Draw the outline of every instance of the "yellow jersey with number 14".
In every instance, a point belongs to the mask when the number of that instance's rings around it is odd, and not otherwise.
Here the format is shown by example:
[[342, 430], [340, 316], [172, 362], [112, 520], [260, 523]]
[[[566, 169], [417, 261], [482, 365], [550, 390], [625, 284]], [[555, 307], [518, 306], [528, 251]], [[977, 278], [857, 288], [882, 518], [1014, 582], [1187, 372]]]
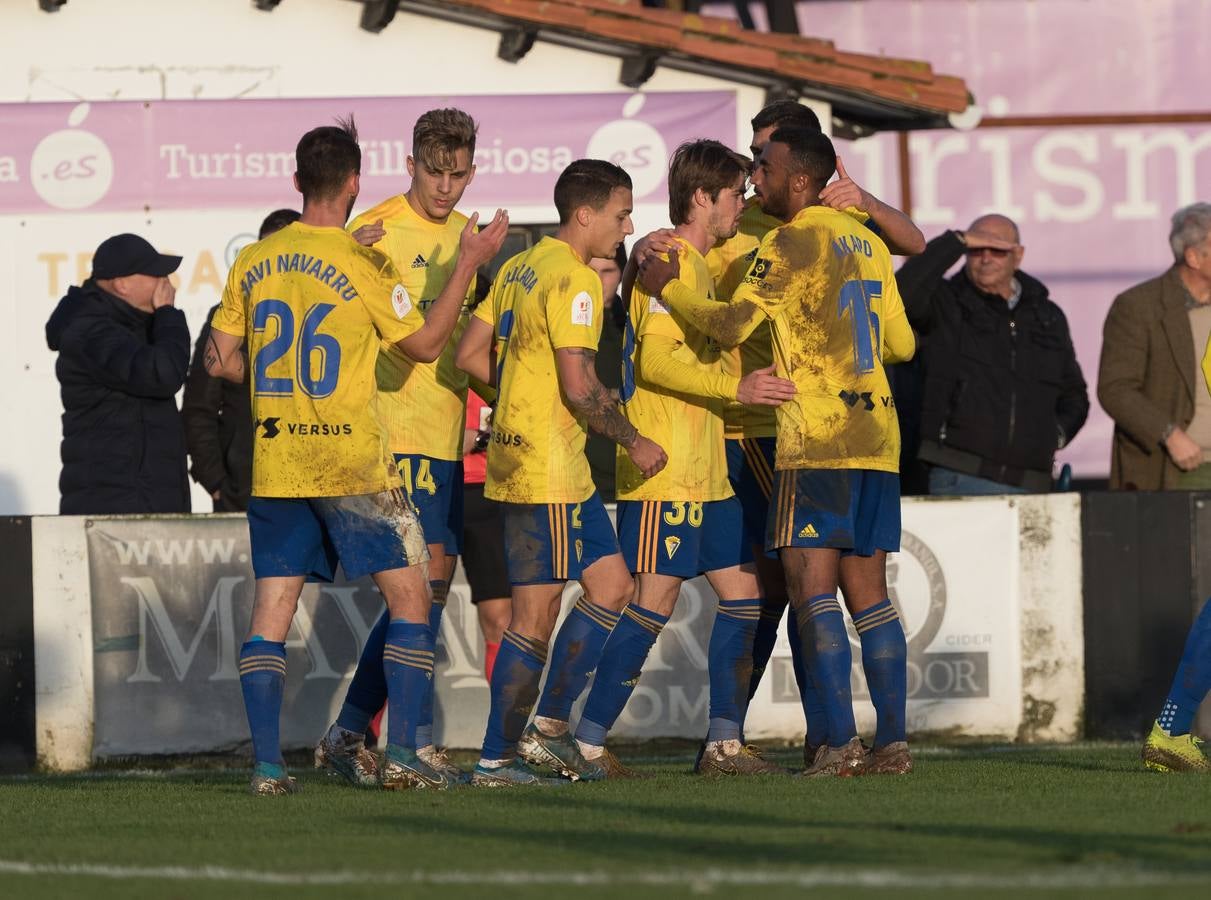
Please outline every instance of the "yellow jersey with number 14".
[[[466, 322], [476, 286], [472, 278], [457, 326], [437, 362], [417, 363], [387, 343], [383, 344], [376, 371], [379, 394], [379, 411], [392, 453], [421, 455], [457, 462], [461, 457], [467, 386], [467, 376], [453, 365], [454, 352]], [[350, 232], [381, 219], [386, 234], [373, 246], [391, 258], [411, 299], [423, 315], [442, 292], [457, 261], [459, 239], [468, 218], [455, 210], [442, 224], [426, 221], [414, 210], [404, 195], [395, 196], [360, 214], [347, 226]]]
[[900, 440], [897, 415], [883, 364], [910, 359], [916, 346], [891, 266], [890, 254], [881, 240], [846, 213], [811, 205], [764, 238], [746, 277], [732, 296], [732, 304], [751, 302], [772, 321], [773, 356], [779, 376], [794, 381], [797, 395], [777, 408], [777, 468], [867, 469], [892, 472], [899, 471]]
[[[629, 305], [628, 320], [633, 335], [624, 351], [621, 397], [628, 420], [644, 435], [664, 449], [669, 460], [664, 470], [647, 480], [620, 446], [616, 456], [617, 492], [621, 500], [715, 501], [734, 496], [728, 479], [723, 440], [723, 400], [685, 395], [647, 381], [641, 374], [641, 355], [652, 350], [644, 342], [654, 335], [679, 342], [672, 359], [704, 372], [722, 372], [720, 344], [688, 324], [659, 299], [651, 297], [636, 280]], [[701, 298], [714, 300], [714, 286], [704, 257], [689, 243], [679, 238], [680, 279]]]
[[499, 394], [494, 410], [492, 435], [488, 450], [485, 497], [518, 504], [579, 503], [592, 495], [594, 488], [585, 452], [586, 422], [566, 403], [556, 364], [557, 349], [583, 348], [596, 352], [601, 332], [603, 311], [600, 279], [567, 243], [550, 236], [510, 259], [499, 271], [488, 299], [473, 314], [495, 328]]
[[375, 493], [400, 487], [402, 483], [378, 418], [374, 371], [381, 343], [403, 340], [424, 325], [390, 260], [382, 252], [358, 245], [343, 229], [308, 226], [297, 222], [242, 250], [230, 271], [220, 306], [211, 320], [214, 330], [246, 338], [254, 434], [252, 495], [260, 497], [322, 497]]

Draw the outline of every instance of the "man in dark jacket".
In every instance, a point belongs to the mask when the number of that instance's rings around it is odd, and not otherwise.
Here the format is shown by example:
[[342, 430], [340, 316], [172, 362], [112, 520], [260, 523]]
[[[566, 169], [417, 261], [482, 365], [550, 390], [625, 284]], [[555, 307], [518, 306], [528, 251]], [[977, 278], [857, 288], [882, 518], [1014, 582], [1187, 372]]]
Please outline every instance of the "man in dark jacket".
[[49, 348], [60, 353], [55, 367], [64, 407], [60, 513], [67, 514], [176, 513], [190, 511], [184, 432], [174, 396], [184, 383], [191, 343], [184, 314], [174, 307], [175, 290], [166, 277], [178, 268], [182, 257], [159, 254], [145, 239], [132, 234], [121, 234], [103, 241], [94, 254], [92, 275], [82, 286], [70, 288], [45, 326]]
[[[1063, 312], [1049, 298], [1045, 285], [1018, 269], [1024, 252], [1015, 223], [1002, 215], [987, 215], [976, 220], [966, 232], [949, 231], [930, 241], [922, 254], [905, 262], [896, 277], [911, 325], [919, 333], [923, 378], [918, 458], [931, 466], [929, 481], [931, 494], [981, 494], [1050, 491], [1054, 454], [1074, 437], [1086, 420], [1090, 403]], [[949, 280], [944, 275], [964, 253], [967, 265]]]
[[[217, 304], [208, 313], [197, 339], [192, 363], [185, 385], [181, 411], [191, 464], [190, 475], [212, 496], [214, 512], [237, 512], [247, 510], [251, 483], [253, 432], [249, 388], [247, 383], [238, 384], [208, 375], [203, 360], [210, 333], [210, 321], [217, 309]], [[278, 209], [268, 215], [260, 226], [258, 241], [300, 218], [300, 212], [289, 209]]]

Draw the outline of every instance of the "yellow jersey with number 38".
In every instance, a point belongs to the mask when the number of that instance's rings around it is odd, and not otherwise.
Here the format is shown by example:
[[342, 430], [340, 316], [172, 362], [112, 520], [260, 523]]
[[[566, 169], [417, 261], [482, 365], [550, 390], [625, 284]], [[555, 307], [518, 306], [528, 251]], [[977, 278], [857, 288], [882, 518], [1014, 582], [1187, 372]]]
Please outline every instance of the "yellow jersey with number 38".
[[[688, 324], [659, 298], [652, 297], [636, 279], [628, 311], [628, 333], [624, 352], [621, 397], [627, 418], [639, 432], [665, 450], [668, 461], [663, 470], [646, 480], [622, 447], [617, 450], [616, 481], [619, 500], [717, 501], [734, 495], [728, 479], [723, 439], [723, 400], [681, 394], [649, 382], [640, 375], [640, 355], [649, 351], [644, 340], [652, 336], [671, 338], [680, 344], [672, 354], [675, 361], [705, 372], [722, 372], [720, 344]], [[714, 300], [714, 286], [705, 258], [689, 243], [678, 237], [681, 280], [703, 299]]]
[[763, 238], [749, 271], [733, 294], [731, 303], [751, 302], [771, 320], [773, 358], [779, 376], [794, 381], [797, 395], [777, 408], [776, 468], [866, 469], [893, 472], [899, 471], [900, 438], [897, 415], [883, 364], [911, 359], [916, 345], [896, 283], [888, 250], [879, 238], [846, 213], [812, 205]]
[[394, 266], [382, 252], [358, 245], [342, 228], [310, 226], [297, 222], [242, 250], [230, 271], [222, 300], [210, 323], [215, 330], [246, 339], [254, 434], [252, 495], [260, 497], [317, 497], [368, 494], [401, 487], [401, 480], [377, 415], [377, 395], [374, 374], [381, 341], [401, 341], [422, 327], [424, 321], [403, 286]]
[[488, 299], [479, 305], [473, 314], [494, 328], [496, 339], [498, 399], [494, 409], [492, 434], [488, 449], [485, 496], [500, 501], [523, 504], [578, 503], [593, 495], [594, 487], [585, 453], [586, 423], [565, 401], [556, 364], [556, 350], [578, 348], [596, 351], [603, 326], [601, 279], [566, 242], [547, 236], [536, 245], [508, 260], [499, 271]]
[[[417, 363], [385, 341], [375, 370], [379, 391], [379, 412], [392, 453], [423, 455], [452, 462], [461, 459], [467, 385], [467, 376], [453, 364], [454, 352], [466, 322], [476, 287], [472, 278], [456, 328], [438, 360], [432, 363]], [[374, 246], [391, 258], [412, 301], [423, 316], [443, 290], [457, 261], [459, 240], [468, 218], [455, 210], [440, 225], [421, 218], [404, 195], [397, 195], [360, 214], [347, 227], [351, 233], [363, 226], [381, 220], [386, 233]]]

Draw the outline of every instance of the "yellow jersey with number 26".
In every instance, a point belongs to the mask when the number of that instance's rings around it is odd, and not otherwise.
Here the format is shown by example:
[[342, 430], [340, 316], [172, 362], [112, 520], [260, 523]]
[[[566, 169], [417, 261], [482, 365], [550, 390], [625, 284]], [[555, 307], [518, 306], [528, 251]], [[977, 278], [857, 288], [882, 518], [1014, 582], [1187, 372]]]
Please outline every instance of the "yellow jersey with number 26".
[[246, 338], [254, 434], [252, 495], [260, 497], [324, 497], [375, 493], [399, 487], [402, 483], [377, 415], [377, 395], [374, 373], [381, 342], [401, 341], [423, 326], [423, 320], [404, 288], [394, 266], [382, 252], [358, 245], [342, 228], [308, 226], [297, 222], [242, 250], [230, 271], [220, 306], [211, 320], [214, 330]]

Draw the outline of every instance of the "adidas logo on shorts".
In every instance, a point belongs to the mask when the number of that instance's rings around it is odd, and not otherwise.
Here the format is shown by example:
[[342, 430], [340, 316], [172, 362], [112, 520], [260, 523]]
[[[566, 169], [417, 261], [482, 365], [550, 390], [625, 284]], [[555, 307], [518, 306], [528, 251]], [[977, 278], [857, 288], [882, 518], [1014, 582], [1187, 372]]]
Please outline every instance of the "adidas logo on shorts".
[[414, 260], [411, 262], [411, 268], [415, 269], [420, 268], [426, 268], [428, 264], [426, 260], [422, 254], [418, 253]]
[[808, 523], [799, 531], [797, 536], [801, 538], [817, 538], [819, 537], [818, 533], [812, 524]]

